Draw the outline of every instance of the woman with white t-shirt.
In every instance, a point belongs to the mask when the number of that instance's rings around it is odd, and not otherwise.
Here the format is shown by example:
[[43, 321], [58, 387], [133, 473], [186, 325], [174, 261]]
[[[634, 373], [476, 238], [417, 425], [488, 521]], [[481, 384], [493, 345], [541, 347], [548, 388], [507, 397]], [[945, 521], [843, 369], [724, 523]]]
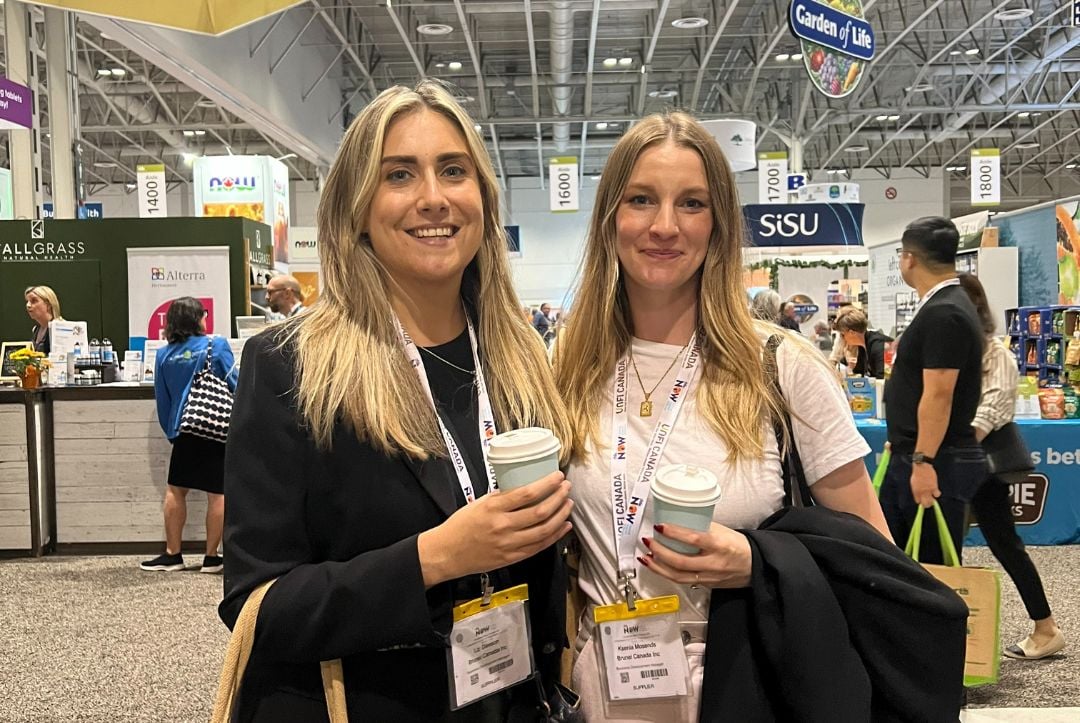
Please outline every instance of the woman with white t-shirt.
[[[571, 315], [555, 353], [557, 383], [569, 409], [572, 428], [573, 523], [582, 548], [580, 587], [587, 602], [576, 644], [573, 687], [581, 693], [589, 721], [698, 721], [710, 588], [746, 587], [751, 576], [751, 546], [737, 528], [755, 528], [784, 504], [781, 461], [771, 419], [787, 413], [792, 417], [794, 438], [817, 504], [859, 515], [887, 536], [887, 528], [862, 460], [869, 450], [854, 426], [845, 397], [817, 351], [804, 340], [767, 323], [753, 321], [745, 303], [741, 250], [745, 233], [734, 177], [716, 141], [697, 121], [682, 112], [651, 116], [636, 124], [614, 147], [600, 182], [586, 247], [584, 270]], [[655, 539], [648, 483], [657, 468], [682, 462], [712, 471], [723, 491], [707, 534], [665, 524], [662, 535], [702, 548], [697, 555], [679, 555]], [[642, 639], [645, 617], [604, 629], [623, 636], [620, 650], [651, 651], [664, 659], [647, 684], [626, 687], [630, 676], [596, 644], [594, 610], [616, 610], [617, 604], [672, 606], [663, 596], [677, 596], [679, 611], [669, 614], [655, 640]], [[782, 400], [771, 394], [762, 356], [765, 341], [773, 334], [784, 335], [776, 356]], [[649, 690], [671, 690], [668, 677], [682, 675], [684, 694], [657, 698]]]

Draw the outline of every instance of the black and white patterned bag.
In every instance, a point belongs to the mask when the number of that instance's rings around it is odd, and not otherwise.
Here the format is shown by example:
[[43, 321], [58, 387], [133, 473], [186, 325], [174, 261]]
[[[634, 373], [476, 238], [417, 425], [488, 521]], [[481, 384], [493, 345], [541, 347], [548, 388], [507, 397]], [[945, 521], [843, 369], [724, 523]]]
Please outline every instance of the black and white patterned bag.
[[186, 403], [181, 414], [179, 432], [185, 433], [224, 443], [227, 438], [233, 402], [233, 396], [227, 383], [212, 373], [212, 353], [213, 337], [208, 341], [206, 361], [204, 368], [196, 373], [191, 385]]

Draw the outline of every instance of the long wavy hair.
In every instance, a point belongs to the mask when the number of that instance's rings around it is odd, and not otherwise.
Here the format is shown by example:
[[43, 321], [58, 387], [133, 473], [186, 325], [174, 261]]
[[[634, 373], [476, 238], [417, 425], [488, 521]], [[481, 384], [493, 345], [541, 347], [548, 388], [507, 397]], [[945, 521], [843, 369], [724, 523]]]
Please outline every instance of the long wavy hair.
[[396, 286], [365, 233], [374, 196], [381, 180], [380, 167], [386, 132], [395, 119], [426, 109], [447, 118], [461, 133], [476, 167], [483, 206], [484, 230], [480, 249], [464, 271], [461, 292], [468, 313], [476, 325], [481, 361], [497, 425], [502, 430], [534, 425], [548, 427], [561, 439], [566, 440], [565, 411], [557, 395], [541, 340], [520, 315], [521, 304], [512, 287], [505, 234], [500, 220], [498, 187], [491, 161], [473, 123], [448, 88], [436, 81], [424, 80], [412, 89], [399, 86], [386, 90], [365, 107], [348, 128], [323, 190], [316, 219], [324, 288], [317, 303], [308, 312], [285, 323], [283, 344], [294, 344], [298, 358], [296, 384], [299, 409], [319, 447], [330, 449], [335, 424], [341, 421], [362, 440], [385, 454], [403, 453], [419, 458], [447, 456], [434, 412], [402, 348], [389, 291]]
[[556, 383], [569, 411], [574, 455], [585, 455], [589, 446], [599, 443], [599, 409], [610, 388], [608, 382], [618, 359], [628, 351], [633, 330], [623, 271], [617, 253], [616, 215], [636, 161], [646, 149], [668, 142], [698, 153], [704, 166], [713, 217], [713, 229], [699, 278], [697, 337], [703, 353], [695, 395], [700, 414], [727, 445], [730, 458], [736, 462], [763, 456], [763, 423], [785, 412], [785, 404], [770, 392], [762, 354], [762, 337], [782, 332], [774, 325], [753, 320], [747, 305], [743, 282], [742, 249], [747, 238], [734, 177], [717, 141], [693, 118], [682, 111], [651, 115], [634, 125], [613, 148], [601, 177], [587, 237], [582, 270], [566, 326], [555, 353]]

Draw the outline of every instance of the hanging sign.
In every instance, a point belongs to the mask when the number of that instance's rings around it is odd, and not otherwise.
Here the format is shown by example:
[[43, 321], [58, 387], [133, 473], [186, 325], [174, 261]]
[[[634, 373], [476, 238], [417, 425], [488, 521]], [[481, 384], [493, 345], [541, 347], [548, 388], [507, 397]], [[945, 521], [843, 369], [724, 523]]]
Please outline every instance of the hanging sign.
[[749, 232], [752, 245], [762, 247], [827, 246], [863, 246], [862, 232], [863, 204], [830, 203], [832, 204], [748, 205], [743, 206], [743, 212]]
[[971, 160], [971, 202], [973, 206], [995, 206], [1000, 204], [1001, 196], [1000, 161], [1000, 150], [995, 148], [972, 149]]
[[786, 177], [788, 173], [788, 157], [786, 152], [764, 152], [758, 154], [758, 168], [759, 204], [770, 204], [785, 203], [788, 199], [788, 192], [786, 186]]
[[814, 85], [828, 97], [842, 98], [855, 90], [869, 61], [873, 59], [875, 51], [875, 37], [872, 27], [865, 19], [862, 0], [828, 0], [824, 3], [813, 0], [792, 0], [789, 13], [789, 25], [794, 35], [800, 39], [803, 62]]
[[1080, 0], [1072, 0], [1072, 25], [1075, 27], [1080, 27]]
[[168, 215], [167, 210], [165, 168], [163, 164], [137, 165], [137, 188], [140, 218], [153, 218], [164, 217]]
[[571, 212], [577, 212], [579, 208], [579, 187], [578, 162], [576, 157], [551, 158], [549, 169], [550, 209], [554, 213]]
[[14, 82], [0, 75], [0, 130], [18, 130], [32, 128], [32, 95], [28, 87]]

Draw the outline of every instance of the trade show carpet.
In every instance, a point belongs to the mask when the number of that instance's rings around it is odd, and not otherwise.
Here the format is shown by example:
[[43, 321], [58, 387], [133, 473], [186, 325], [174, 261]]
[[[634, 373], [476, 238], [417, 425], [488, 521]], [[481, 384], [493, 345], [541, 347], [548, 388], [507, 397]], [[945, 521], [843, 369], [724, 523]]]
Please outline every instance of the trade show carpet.
[[[0, 720], [6, 723], [78, 721], [113, 723], [142, 721], [204, 723], [209, 717], [227, 635], [215, 612], [223, 584], [220, 576], [199, 574], [196, 567], [180, 573], [151, 573], [138, 570], [138, 557], [112, 556], [0, 560]], [[1030, 548], [1048, 589], [1051, 604], [1069, 642], [1064, 654], [1037, 663], [1003, 660], [1000, 684], [971, 690], [965, 722], [1080, 721], [1080, 546]], [[1004, 578], [1002, 640], [1010, 644], [1026, 635], [1030, 627], [1014, 587]], [[968, 565], [996, 565], [986, 548], [970, 548], [964, 553]], [[202, 557], [187, 556], [188, 565], [196, 565]]]

